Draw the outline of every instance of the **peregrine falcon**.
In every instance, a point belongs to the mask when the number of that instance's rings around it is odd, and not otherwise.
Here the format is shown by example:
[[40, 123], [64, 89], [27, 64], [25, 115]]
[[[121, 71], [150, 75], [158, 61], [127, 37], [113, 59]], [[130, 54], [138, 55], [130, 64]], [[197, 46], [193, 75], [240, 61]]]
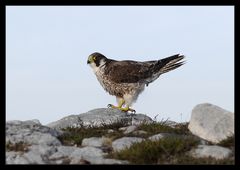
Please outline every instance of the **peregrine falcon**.
[[120, 61], [114, 60], [106, 57], [102, 54], [96, 52], [89, 55], [87, 62], [91, 67], [102, 87], [111, 95], [117, 96], [116, 97], [118, 105], [116, 106], [109, 104], [108, 107], [115, 108], [125, 112], [135, 112], [135, 110], [129, 107], [137, 100], [140, 93], [143, 92], [144, 88], [154, 81], [162, 74], [168, 72], [177, 68], [184, 64], [184, 61], [179, 62], [184, 58], [184, 55], [177, 54], [169, 57], [158, 60], [148, 61], [143, 62], [139, 61], [126, 60]]

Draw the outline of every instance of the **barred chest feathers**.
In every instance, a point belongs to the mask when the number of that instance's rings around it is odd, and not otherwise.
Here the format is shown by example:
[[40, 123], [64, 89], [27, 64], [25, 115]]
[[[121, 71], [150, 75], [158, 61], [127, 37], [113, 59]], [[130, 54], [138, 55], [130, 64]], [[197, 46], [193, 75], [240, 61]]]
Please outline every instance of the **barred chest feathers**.
[[110, 94], [112, 95], [121, 96], [122, 98], [123, 94], [120, 93], [121, 89], [120, 90], [121, 86], [122, 85], [113, 82], [109, 80], [107, 75], [104, 75], [104, 67], [106, 66], [102, 66], [101, 68], [100, 66], [98, 70], [96, 70], [95, 74], [99, 82], [104, 89], [106, 91]]
[[97, 78], [101, 85], [104, 89], [106, 91], [111, 95], [116, 95], [114, 96], [122, 97], [127, 94], [130, 94], [135, 96], [136, 91], [142, 91], [144, 89], [144, 85], [143, 87], [140, 87], [141, 85], [137, 83], [116, 83], [110, 80], [107, 75], [104, 74], [105, 65], [101, 66], [97, 69], [94, 71]]

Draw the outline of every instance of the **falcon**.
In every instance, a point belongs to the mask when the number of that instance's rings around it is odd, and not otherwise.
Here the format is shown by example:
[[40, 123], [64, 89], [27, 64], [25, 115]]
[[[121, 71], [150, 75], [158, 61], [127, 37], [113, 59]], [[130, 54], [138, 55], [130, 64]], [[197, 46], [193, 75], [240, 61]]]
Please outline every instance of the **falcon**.
[[184, 55], [177, 54], [159, 60], [145, 61], [137, 61], [127, 60], [119, 61], [108, 58], [100, 53], [96, 52], [89, 55], [87, 62], [91, 67], [98, 80], [104, 89], [111, 95], [117, 96], [116, 97], [118, 105], [116, 106], [108, 103], [108, 107], [115, 108], [125, 112], [135, 112], [135, 110], [129, 107], [137, 100], [140, 93], [144, 91], [145, 87], [154, 81], [162, 74], [166, 73], [179, 67], [184, 64], [184, 61], [180, 61], [184, 58]]

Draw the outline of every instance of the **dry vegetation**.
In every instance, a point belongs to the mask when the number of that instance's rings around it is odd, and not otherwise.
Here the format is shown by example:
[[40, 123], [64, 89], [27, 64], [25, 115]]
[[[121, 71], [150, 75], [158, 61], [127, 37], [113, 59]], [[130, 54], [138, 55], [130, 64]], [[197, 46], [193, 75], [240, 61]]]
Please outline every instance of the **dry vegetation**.
[[[88, 126], [88, 127], [81, 126], [78, 128], [71, 128], [63, 129], [65, 132], [65, 134], [59, 138], [64, 145], [74, 145], [81, 146], [81, 143], [84, 138], [95, 137], [100, 137], [104, 136], [110, 139], [109, 143], [114, 140], [126, 136], [133, 136], [142, 137], [146, 139], [144, 142], [138, 143], [133, 144], [130, 148], [116, 152], [111, 149], [108, 150], [108, 158], [111, 158], [123, 160], [128, 160], [132, 164], [234, 164], [234, 157], [229, 158], [227, 159], [217, 160], [213, 158], [194, 158], [189, 156], [188, 152], [199, 144], [200, 140], [199, 138], [191, 134], [187, 127], [189, 123], [176, 124], [172, 124], [167, 121], [163, 121], [159, 122], [155, 122], [150, 124], [143, 124], [139, 126], [137, 130], [143, 130], [147, 132], [146, 134], [136, 134], [132, 133], [128, 134], [122, 134], [124, 133], [118, 129], [121, 127], [128, 126], [126, 122], [119, 122], [108, 125], [104, 124], [99, 127]], [[218, 145], [230, 148], [230, 149], [234, 150], [235, 143], [233, 142], [235, 141], [234, 137], [229, 137], [227, 140], [221, 141]], [[166, 133], [177, 134], [155, 141], [151, 141], [147, 139], [148, 137], [160, 133]], [[113, 130], [110, 134], [108, 131], [109, 129]]]

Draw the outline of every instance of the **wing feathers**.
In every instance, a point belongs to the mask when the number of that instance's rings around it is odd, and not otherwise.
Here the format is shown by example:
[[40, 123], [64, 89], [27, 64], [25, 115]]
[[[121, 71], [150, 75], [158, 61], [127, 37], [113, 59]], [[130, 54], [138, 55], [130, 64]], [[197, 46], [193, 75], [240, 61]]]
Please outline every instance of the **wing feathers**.
[[160, 70], [159, 68], [160, 72], [158, 73], [162, 74], [168, 72], [177, 68], [186, 63], [184, 61], [178, 62], [184, 58], [184, 56], [182, 55], [177, 54], [177, 55], [172, 56], [158, 61], [160, 62], [159, 64]]
[[185, 63], [183, 62], [178, 62], [184, 58], [184, 56], [182, 55], [177, 54], [160, 60], [152, 61], [140, 62], [127, 60], [125, 61], [118, 61], [112, 60], [106, 64], [104, 71], [105, 75], [112, 81], [116, 83], [147, 83], [147, 84], [153, 81], [162, 74], [170, 71], [179, 67]]

